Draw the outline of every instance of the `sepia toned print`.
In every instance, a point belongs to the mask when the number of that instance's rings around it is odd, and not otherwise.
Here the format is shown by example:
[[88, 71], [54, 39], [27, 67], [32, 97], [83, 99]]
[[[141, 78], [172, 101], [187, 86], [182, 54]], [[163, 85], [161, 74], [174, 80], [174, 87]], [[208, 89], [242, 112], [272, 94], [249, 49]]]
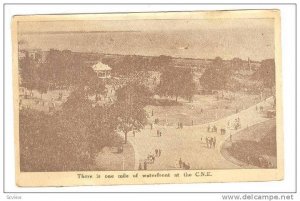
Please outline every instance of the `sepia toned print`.
[[280, 56], [280, 34], [279, 11], [254, 11], [243, 11], [195, 12], [77, 15], [15, 16], [13, 26], [15, 110], [17, 181], [19, 186], [76, 185], [91, 184], [176, 183], [224, 181], [261, 181], [282, 179], [283, 166], [282, 143]]

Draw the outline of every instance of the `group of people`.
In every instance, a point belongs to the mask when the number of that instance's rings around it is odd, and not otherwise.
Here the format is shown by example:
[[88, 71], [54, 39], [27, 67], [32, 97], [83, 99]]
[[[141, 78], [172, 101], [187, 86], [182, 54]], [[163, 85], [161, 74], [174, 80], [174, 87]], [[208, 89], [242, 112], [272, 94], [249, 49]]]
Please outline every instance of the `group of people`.
[[[218, 127], [217, 129], [216, 125], [210, 126], [212, 125], [208, 125], [207, 130], [207, 132], [217, 132], [218, 131]], [[221, 134], [222, 135], [226, 134], [226, 129], [225, 128], [221, 128], [220, 130]]]
[[161, 137], [162, 136], [162, 132], [159, 130], [157, 130], [157, 137]]
[[215, 148], [216, 146], [216, 137], [206, 137], [206, 142], [207, 148]]
[[55, 111], [56, 104], [55, 103], [53, 98], [52, 97], [49, 107], [49, 112]]
[[158, 157], [162, 156], [161, 155], [162, 150], [160, 149], [155, 149], [155, 153], [153, 155], [152, 153], [148, 154], [147, 158], [144, 161], [143, 166], [141, 162], [139, 164], [139, 168], [137, 169], [142, 170], [147, 170], [148, 164], [149, 162], [149, 164], [153, 164], [155, 162], [155, 158]]
[[183, 123], [182, 122], [178, 122], [177, 127], [177, 129], [183, 129]]
[[241, 122], [239, 117], [234, 120], [235, 130], [239, 129], [240, 127], [241, 129]]
[[264, 108], [263, 106], [259, 106], [259, 108], [258, 108], [257, 104], [255, 108], [257, 110], [255, 111], [263, 112]]
[[190, 169], [190, 164], [183, 161], [182, 160], [180, 157], [178, 164], [179, 162], [179, 168], [181, 169], [185, 169], [186, 170]]
[[59, 92], [57, 100], [60, 101], [62, 101], [63, 95], [63, 93], [61, 92]]
[[217, 129], [216, 125], [210, 126], [212, 125], [208, 125], [207, 130], [207, 132], [217, 132]]
[[32, 98], [34, 95], [32, 91], [23, 90], [25, 91], [23, 95], [24, 97], [24, 99]]
[[241, 128], [241, 121], [239, 117], [237, 117], [233, 122], [229, 121], [228, 121], [227, 125], [229, 129], [230, 128], [236, 130], [240, 128]]

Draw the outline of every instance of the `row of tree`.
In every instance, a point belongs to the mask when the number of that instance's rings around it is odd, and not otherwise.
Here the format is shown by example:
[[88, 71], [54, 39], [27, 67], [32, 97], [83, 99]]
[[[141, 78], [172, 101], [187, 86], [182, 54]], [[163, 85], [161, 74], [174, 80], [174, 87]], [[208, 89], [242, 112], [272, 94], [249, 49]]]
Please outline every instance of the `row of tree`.
[[104, 58], [103, 57], [102, 62], [112, 67], [112, 73], [116, 75], [129, 75], [136, 72], [145, 71], [161, 71], [166, 67], [168, 66], [172, 59], [172, 57], [163, 55], [156, 57], [145, 57], [137, 55], [126, 55], [126, 56], [111, 58]]
[[[224, 64], [224, 62], [221, 57], [216, 57], [212, 62], [209, 68], [207, 68], [199, 80], [204, 89], [211, 90], [216, 90], [233, 89], [239, 87], [236, 85], [242, 85], [242, 83], [239, 83], [234, 79], [233, 74], [237, 69], [241, 69], [242, 60], [237, 58], [233, 59], [233, 67]], [[266, 59], [261, 62], [260, 68], [253, 74], [252, 79], [258, 81], [262, 84], [261, 88], [272, 88], [275, 84], [275, 64], [274, 59]]]

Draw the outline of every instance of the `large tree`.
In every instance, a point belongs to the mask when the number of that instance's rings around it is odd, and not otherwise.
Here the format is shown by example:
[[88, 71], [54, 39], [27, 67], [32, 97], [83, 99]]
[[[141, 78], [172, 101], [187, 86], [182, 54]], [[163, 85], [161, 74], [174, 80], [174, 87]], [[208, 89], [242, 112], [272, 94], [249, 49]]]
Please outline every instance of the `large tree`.
[[261, 63], [261, 67], [253, 74], [253, 78], [262, 82], [264, 87], [269, 88], [271, 88], [275, 86], [275, 63], [274, 59], [266, 59], [268, 60], [263, 60]]
[[220, 90], [225, 89], [230, 73], [231, 72], [230, 69], [226, 68], [222, 59], [223, 58], [217, 57], [212, 61], [212, 62], [210, 66], [207, 68], [203, 74], [200, 79], [200, 83], [205, 89], [210, 90]]
[[195, 92], [195, 85], [193, 79], [193, 75], [191, 69], [180, 68], [172, 67], [168, 67], [163, 70], [161, 75], [160, 78], [160, 82], [157, 88], [157, 92], [161, 95], [164, 96], [175, 97], [176, 101], [177, 101], [178, 97], [181, 97], [186, 99], [191, 100], [191, 99]]
[[22, 109], [20, 112], [20, 127], [21, 171], [68, 171], [89, 170], [89, 166], [94, 162], [88, 156], [89, 146], [90, 144], [86, 130], [85, 122], [67, 115], [66, 113], [60, 112], [49, 114], [30, 109]]
[[80, 143], [75, 140], [79, 140], [82, 142], [80, 145], [85, 152], [90, 157], [94, 157], [96, 153], [104, 147], [111, 145], [112, 139], [116, 125], [113, 124], [113, 120], [114, 116], [110, 113], [109, 108], [100, 106], [93, 106], [92, 101], [88, 97], [88, 90], [84, 88], [78, 88], [72, 92], [67, 99], [67, 100], [63, 105], [63, 109], [61, 113], [62, 119], [64, 120], [64, 124], [70, 127], [73, 125], [76, 125], [77, 131], [73, 131], [73, 128], [67, 128], [72, 131], [72, 134], [69, 134], [74, 143]]
[[121, 102], [125, 102], [129, 104], [137, 104], [145, 106], [148, 102], [149, 104], [150, 99], [153, 94], [150, 90], [149, 88], [142, 84], [139, 84], [135, 82], [131, 83], [129, 83], [116, 91], [117, 101]]
[[73, 53], [71, 51], [67, 50], [62, 51], [51, 49], [49, 52], [45, 63], [42, 64], [42, 68], [40, 76], [44, 81], [46, 81], [54, 87], [63, 87], [76, 86], [74, 87], [82, 86], [86, 86], [94, 90], [91, 91], [97, 92], [94, 87], [99, 85], [99, 81], [96, 74], [91, 67], [86, 64], [83, 57], [79, 54]]
[[50, 114], [30, 109], [22, 109], [20, 112], [20, 129], [21, 171], [65, 171], [92, 170], [89, 168], [93, 167], [93, 158], [103, 147], [111, 144], [116, 126], [115, 121], [113, 121], [113, 117], [108, 108], [100, 107], [93, 107], [92, 102], [88, 99], [87, 92], [82, 89], [77, 89], [71, 93], [67, 100], [63, 105], [62, 109]]
[[38, 85], [38, 77], [37, 66], [36, 62], [32, 59], [30, 57], [27, 51], [25, 54], [25, 57], [19, 60], [19, 69], [21, 81], [20, 79], [20, 85], [28, 89], [29, 90], [35, 90]]
[[127, 143], [127, 136], [129, 132], [134, 130], [139, 131], [146, 125], [147, 121], [147, 115], [144, 109], [145, 104], [148, 102], [150, 95], [150, 91], [145, 87], [140, 85], [130, 83], [130, 84], [126, 85], [117, 91], [117, 101], [111, 107], [111, 111], [114, 116], [114, 122], [117, 126], [117, 129], [123, 133], [125, 137], [125, 143]]
[[158, 71], [162, 72], [166, 69], [172, 66], [173, 62], [172, 64], [172, 58], [171, 56], [161, 55], [157, 57], [153, 57], [151, 60], [151, 64], [152, 68]]

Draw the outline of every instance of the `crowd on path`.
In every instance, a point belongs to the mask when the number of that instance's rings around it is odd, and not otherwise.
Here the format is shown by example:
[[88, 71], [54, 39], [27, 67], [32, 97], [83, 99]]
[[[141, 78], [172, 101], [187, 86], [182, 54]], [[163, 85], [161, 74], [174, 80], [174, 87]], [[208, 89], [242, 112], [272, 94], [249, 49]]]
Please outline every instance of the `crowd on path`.
[[162, 132], [159, 130], [157, 130], [157, 134], [156, 135], [157, 137], [161, 137], [162, 136]]
[[208, 125], [207, 130], [207, 132], [217, 132], [217, 129], [216, 125], [210, 126], [212, 125]]
[[207, 148], [215, 148], [216, 146], [216, 141], [217, 143], [216, 137], [206, 137], [205, 139]]
[[227, 122], [227, 126], [230, 130], [231, 129], [237, 130], [242, 128], [241, 123], [241, 121], [239, 117], [238, 117], [233, 120], [235, 121], [229, 121]]
[[160, 149], [155, 149], [155, 152], [153, 153], [148, 154], [147, 158], [142, 162], [144, 163], [140, 162], [139, 161], [139, 165], [138, 169], [141, 170], [147, 170], [148, 168], [148, 164], [154, 164], [154, 163], [156, 159], [156, 158], [161, 156], [162, 150]]
[[183, 123], [182, 122], [178, 122], [177, 127], [177, 129], [183, 129]]

